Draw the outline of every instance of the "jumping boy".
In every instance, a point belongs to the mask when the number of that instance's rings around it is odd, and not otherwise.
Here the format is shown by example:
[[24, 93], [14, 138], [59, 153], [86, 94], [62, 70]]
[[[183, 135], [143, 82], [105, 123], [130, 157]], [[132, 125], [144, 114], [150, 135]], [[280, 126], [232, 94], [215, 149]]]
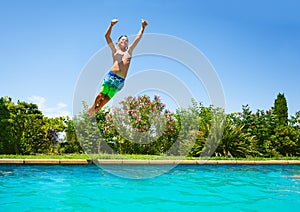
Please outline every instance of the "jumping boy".
[[129, 67], [132, 56], [132, 53], [135, 47], [136, 47], [142, 36], [145, 28], [148, 24], [145, 20], [142, 20], [142, 25], [140, 30], [131, 45], [128, 46], [128, 37], [125, 35], [120, 36], [117, 43], [118, 46], [116, 47], [110, 36], [113, 27], [118, 21], [117, 19], [113, 19], [110, 24], [106, 32], [105, 37], [108, 44], [112, 52], [113, 64], [111, 70], [107, 75], [103, 81], [100, 92], [96, 97], [94, 102], [87, 110], [87, 114], [93, 114], [99, 111], [115, 94], [123, 88], [125, 80]]

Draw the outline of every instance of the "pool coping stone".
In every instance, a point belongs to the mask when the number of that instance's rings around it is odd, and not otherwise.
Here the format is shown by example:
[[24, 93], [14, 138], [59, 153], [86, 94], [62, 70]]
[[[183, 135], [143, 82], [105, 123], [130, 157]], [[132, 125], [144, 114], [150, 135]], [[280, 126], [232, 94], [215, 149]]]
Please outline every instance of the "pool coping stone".
[[38, 164], [45, 165], [49, 164], [58, 165], [82, 165], [87, 164], [110, 165], [119, 165], [123, 164], [132, 165], [175, 165], [179, 164], [188, 165], [227, 165], [225, 164], [232, 165], [276, 165], [274, 164], [283, 165], [300, 165], [300, 160], [263, 160], [259, 161], [249, 160], [128, 160], [106, 159], [97, 159], [93, 160], [89, 159], [0, 159], [0, 164]]

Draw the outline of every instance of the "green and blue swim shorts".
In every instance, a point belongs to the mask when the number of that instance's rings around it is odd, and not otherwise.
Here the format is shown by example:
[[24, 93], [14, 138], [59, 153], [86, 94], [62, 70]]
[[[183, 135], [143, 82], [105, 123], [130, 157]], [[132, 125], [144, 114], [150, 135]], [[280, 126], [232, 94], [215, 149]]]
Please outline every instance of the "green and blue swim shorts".
[[114, 73], [115, 72], [110, 71], [107, 75], [103, 81], [100, 92], [109, 96], [109, 98], [112, 98], [116, 93], [122, 89], [124, 85], [125, 79], [121, 77]]

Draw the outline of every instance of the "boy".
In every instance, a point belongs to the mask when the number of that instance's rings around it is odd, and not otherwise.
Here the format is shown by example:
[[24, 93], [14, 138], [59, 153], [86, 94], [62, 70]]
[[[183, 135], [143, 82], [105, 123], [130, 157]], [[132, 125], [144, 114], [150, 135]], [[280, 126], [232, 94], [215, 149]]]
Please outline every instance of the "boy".
[[111, 70], [107, 75], [103, 81], [101, 89], [99, 93], [96, 97], [94, 102], [87, 110], [87, 114], [94, 114], [98, 112], [115, 94], [123, 88], [125, 80], [129, 67], [133, 51], [136, 46], [140, 40], [143, 34], [145, 27], [149, 24], [144, 20], [142, 20], [142, 25], [140, 30], [131, 45], [128, 45], [128, 37], [125, 35], [120, 36], [117, 43], [118, 46], [116, 47], [110, 36], [113, 26], [119, 21], [116, 19], [112, 19], [111, 23], [106, 32], [105, 37], [108, 44], [112, 52], [113, 64]]

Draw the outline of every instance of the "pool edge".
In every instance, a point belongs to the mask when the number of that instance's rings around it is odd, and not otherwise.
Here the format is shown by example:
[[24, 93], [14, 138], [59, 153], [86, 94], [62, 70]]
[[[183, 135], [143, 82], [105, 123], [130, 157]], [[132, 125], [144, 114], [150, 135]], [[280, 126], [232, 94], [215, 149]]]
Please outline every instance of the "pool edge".
[[99, 159], [95, 160], [85, 159], [0, 159], [0, 164], [37, 164], [46, 165], [50, 164], [55, 165], [79, 165], [92, 164], [94, 163], [99, 165], [103, 165], [107, 164], [112, 165], [118, 165], [122, 164], [131, 165], [168, 165], [172, 164], [177, 165], [175, 164], [190, 165], [227, 165], [225, 164], [232, 165], [275, 165], [300, 165], [300, 160], [263, 160], [259, 161], [251, 160], [111, 160], [103, 159], [105, 160]]

